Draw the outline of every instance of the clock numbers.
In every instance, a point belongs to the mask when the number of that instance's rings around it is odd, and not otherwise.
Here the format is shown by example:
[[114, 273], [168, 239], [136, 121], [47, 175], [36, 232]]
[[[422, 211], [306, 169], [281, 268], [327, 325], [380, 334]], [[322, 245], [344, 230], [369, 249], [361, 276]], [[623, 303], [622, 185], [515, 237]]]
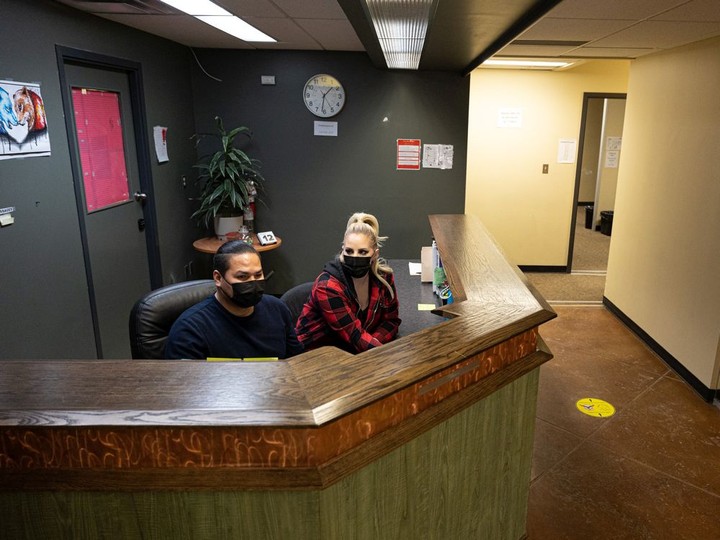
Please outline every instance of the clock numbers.
[[343, 108], [345, 101], [345, 94], [342, 85], [332, 76], [325, 74], [319, 74], [309, 79], [305, 85], [303, 93], [304, 101], [308, 110], [317, 116], [327, 118], [338, 114]]

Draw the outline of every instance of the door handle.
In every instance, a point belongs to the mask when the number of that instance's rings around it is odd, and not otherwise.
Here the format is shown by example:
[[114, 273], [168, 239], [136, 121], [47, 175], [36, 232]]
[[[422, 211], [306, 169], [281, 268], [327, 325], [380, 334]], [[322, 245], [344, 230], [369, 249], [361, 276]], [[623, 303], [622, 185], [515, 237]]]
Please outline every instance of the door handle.
[[140, 202], [145, 202], [147, 199], [147, 194], [137, 191], [134, 193], [134, 197], [135, 201]]

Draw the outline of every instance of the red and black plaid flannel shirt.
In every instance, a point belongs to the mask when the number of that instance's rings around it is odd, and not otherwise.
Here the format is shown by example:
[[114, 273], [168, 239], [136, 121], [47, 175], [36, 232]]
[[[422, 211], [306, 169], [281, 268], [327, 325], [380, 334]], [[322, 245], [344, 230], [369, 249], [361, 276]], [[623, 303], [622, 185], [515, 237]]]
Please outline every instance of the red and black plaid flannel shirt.
[[316, 280], [311, 293], [310, 299], [305, 305], [296, 325], [298, 338], [306, 350], [316, 348], [323, 345], [339, 345], [348, 350], [361, 352], [391, 341], [397, 334], [400, 322], [398, 302], [392, 274], [383, 275], [393, 289], [394, 296], [392, 298], [388, 289], [371, 274], [369, 301], [364, 316], [358, 317], [359, 304], [351, 287], [325, 270]]

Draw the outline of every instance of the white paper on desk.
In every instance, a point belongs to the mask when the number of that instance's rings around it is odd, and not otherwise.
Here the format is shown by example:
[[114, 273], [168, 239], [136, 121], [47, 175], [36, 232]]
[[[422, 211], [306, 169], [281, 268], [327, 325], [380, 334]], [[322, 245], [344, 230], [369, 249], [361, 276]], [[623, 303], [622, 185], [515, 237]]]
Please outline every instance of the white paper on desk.
[[161, 163], [169, 161], [168, 153], [167, 148], [167, 127], [158, 126], [154, 126], [153, 129], [154, 141], [157, 158], [159, 163]]
[[408, 262], [409, 272], [410, 275], [421, 275], [422, 267], [421, 263], [413, 262]]

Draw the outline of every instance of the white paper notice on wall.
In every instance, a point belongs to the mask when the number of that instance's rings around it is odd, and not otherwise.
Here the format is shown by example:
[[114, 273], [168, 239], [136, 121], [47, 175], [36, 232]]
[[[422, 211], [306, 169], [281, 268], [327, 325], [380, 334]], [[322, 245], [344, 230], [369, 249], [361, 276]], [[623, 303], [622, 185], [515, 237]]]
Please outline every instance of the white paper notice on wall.
[[606, 153], [605, 168], [617, 168], [619, 160], [619, 151], [615, 150], [608, 150]]
[[157, 159], [159, 163], [161, 163], [169, 161], [168, 153], [167, 148], [167, 127], [159, 126], [154, 126], [153, 129], [154, 141]]
[[338, 137], [338, 122], [322, 121], [314, 121], [314, 136], [331, 136]]
[[560, 139], [559, 141], [558, 148], [557, 163], [574, 163], [575, 159], [577, 144], [577, 140], [573, 139]]
[[453, 145], [431, 144], [426, 144], [423, 146], [422, 163], [424, 168], [452, 169], [453, 165], [453, 156], [454, 150]]
[[611, 151], [617, 151], [621, 150], [622, 141], [622, 137], [608, 137], [607, 140], [607, 149]]
[[518, 108], [502, 108], [498, 110], [497, 127], [502, 128], [522, 128], [522, 109]]

